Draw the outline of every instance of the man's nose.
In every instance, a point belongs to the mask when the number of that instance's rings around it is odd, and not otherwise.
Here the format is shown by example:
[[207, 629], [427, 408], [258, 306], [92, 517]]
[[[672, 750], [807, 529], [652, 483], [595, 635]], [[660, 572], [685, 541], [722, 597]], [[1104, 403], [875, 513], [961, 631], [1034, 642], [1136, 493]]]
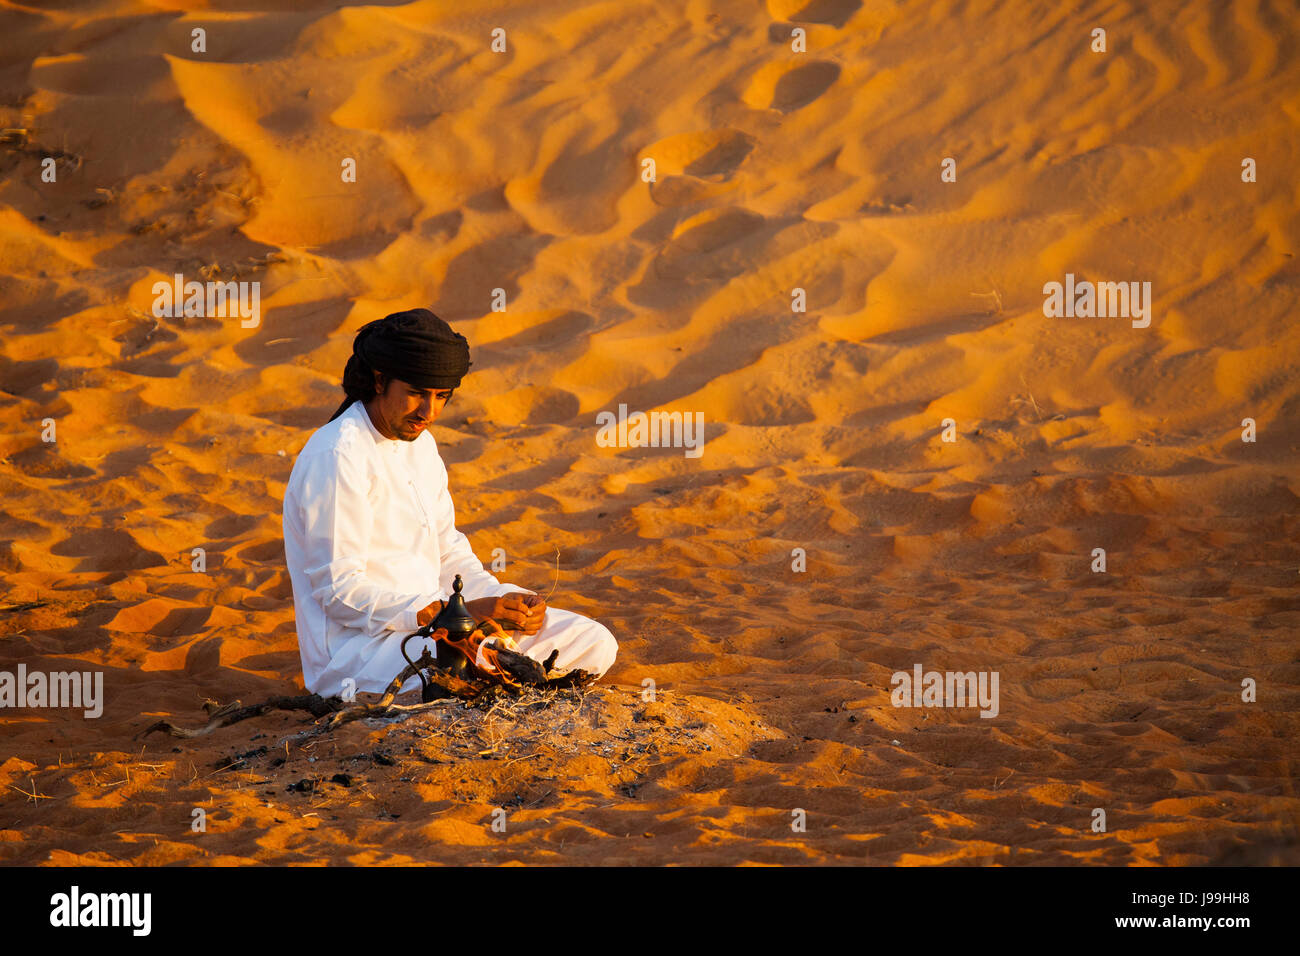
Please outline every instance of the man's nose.
[[432, 396], [425, 395], [420, 399], [419, 410], [420, 419], [425, 421], [433, 419], [434, 415], [433, 409], [435, 404]]

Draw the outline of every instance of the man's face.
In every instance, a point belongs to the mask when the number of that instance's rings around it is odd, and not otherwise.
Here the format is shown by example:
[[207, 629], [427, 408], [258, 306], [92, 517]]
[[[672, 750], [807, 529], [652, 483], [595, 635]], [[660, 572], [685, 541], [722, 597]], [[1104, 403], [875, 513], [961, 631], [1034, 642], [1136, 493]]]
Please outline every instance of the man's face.
[[385, 389], [368, 404], [377, 428], [386, 438], [414, 441], [439, 417], [454, 389], [426, 389], [413, 386], [399, 379], [391, 378], [384, 381], [377, 375], [377, 384], [382, 383]]

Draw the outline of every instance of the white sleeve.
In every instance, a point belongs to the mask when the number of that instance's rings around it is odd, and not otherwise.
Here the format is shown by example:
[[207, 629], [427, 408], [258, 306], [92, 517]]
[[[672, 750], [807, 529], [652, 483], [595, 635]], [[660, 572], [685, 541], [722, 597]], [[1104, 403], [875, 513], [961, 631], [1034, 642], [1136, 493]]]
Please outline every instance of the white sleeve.
[[326, 615], [344, 625], [378, 637], [385, 630], [416, 630], [416, 613], [439, 597], [435, 593], [397, 592], [377, 586], [366, 574], [373, 510], [368, 498], [368, 483], [358, 458], [343, 449], [336, 449], [317, 459], [305, 477], [299, 499], [304, 533], [304, 565], [312, 596], [320, 603]]
[[459, 574], [463, 581], [463, 594], [467, 600], [490, 596], [494, 597], [516, 592], [536, 593], [528, 589], [502, 583], [486, 570], [474, 553], [466, 535], [456, 529], [454, 506], [449, 490], [447, 470], [436, 450], [434, 454], [438, 461], [434, 492], [435, 502], [434, 506], [436, 526], [441, 553], [440, 582], [446, 595], [452, 595], [455, 575]]

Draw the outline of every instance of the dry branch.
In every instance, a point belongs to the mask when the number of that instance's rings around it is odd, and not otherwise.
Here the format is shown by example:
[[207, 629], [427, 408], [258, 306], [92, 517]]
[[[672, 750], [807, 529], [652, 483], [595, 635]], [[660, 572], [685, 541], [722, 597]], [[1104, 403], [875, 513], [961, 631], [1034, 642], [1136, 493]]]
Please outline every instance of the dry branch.
[[325, 698], [313, 695], [278, 696], [261, 703], [244, 707], [237, 701], [219, 707], [210, 701], [205, 705], [210, 715], [209, 723], [198, 729], [189, 729], [176, 726], [165, 720], [160, 720], [137, 736], [142, 737], [157, 731], [163, 731], [180, 738], [195, 738], [208, 735], [220, 727], [261, 715], [270, 710], [306, 710], [316, 717], [320, 717], [343, 708], [343, 702], [337, 698]]
[[[372, 703], [347, 703], [336, 697], [324, 698], [318, 695], [278, 696], [256, 705], [242, 706], [239, 700], [223, 706], [213, 701], [204, 702], [210, 719], [203, 727], [192, 729], [177, 726], [166, 720], [159, 720], [137, 736], [143, 737], [158, 730], [176, 737], [190, 739], [209, 735], [217, 729], [274, 710], [304, 710], [311, 713], [323, 731], [360, 719], [393, 717], [417, 713], [460, 700], [475, 706], [484, 706], [494, 703], [503, 695], [518, 697], [521, 689], [501, 679], [465, 680], [441, 669], [427, 647], [420, 656], [393, 678], [379, 701]], [[553, 652], [544, 663], [504, 648], [497, 648], [496, 661], [515, 684], [547, 688], [584, 687], [594, 682], [595, 676], [586, 671], [576, 670], [550, 677], [558, 652]], [[422, 672], [424, 681], [442, 693], [434, 699], [411, 705], [397, 705], [394, 701], [402, 686]]]

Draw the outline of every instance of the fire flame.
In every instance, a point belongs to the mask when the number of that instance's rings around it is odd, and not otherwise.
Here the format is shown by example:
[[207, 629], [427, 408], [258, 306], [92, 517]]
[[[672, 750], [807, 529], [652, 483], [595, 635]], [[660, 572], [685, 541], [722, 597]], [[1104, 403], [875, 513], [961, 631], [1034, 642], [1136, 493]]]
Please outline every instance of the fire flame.
[[[443, 631], [441, 641], [451, 647], [462, 652], [470, 663], [471, 668], [485, 677], [515, 687], [521, 686], [500, 664], [497, 648], [487, 643], [493, 637], [503, 645], [514, 650], [514, 642], [495, 620], [489, 619], [484, 621], [463, 639], [452, 639]], [[486, 667], [478, 665], [480, 650]]]

